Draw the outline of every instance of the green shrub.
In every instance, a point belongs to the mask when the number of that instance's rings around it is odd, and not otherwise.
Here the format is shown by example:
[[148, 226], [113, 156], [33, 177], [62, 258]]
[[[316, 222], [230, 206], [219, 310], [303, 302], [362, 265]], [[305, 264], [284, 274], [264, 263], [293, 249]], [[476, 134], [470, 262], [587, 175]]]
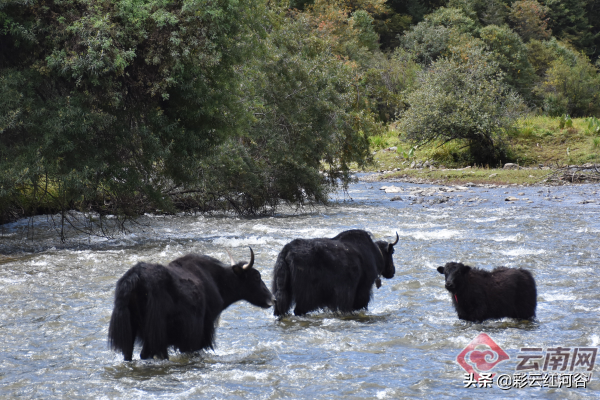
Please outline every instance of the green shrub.
[[474, 160], [472, 156], [468, 142], [456, 140], [455, 141], [434, 145], [433, 150], [428, 155], [428, 157], [447, 167], [461, 167], [474, 164]]
[[389, 122], [396, 118], [397, 114], [405, 109], [404, 92], [409, 89], [414, 85], [417, 73], [422, 67], [414, 61], [414, 56], [400, 47], [390, 54], [377, 53], [373, 55], [369, 67], [362, 75], [362, 84], [369, 97], [362, 96], [363, 100], [379, 118], [382, 122]]
[[561, 57], [551, 62], [549, 67], [546, 71], [546, 77], [535, 90], [540, 95], [544, 98], [544, 110], [551, 116], [558, 116], [564, 114], [569, 114], [575, 117], [595, 116], [600, 114], [600, 76], [597, 69], [588, 58], [582, 55], [578, 55], [574, 63], [569, 59]]
[[451, 53], [451, 47], [460, 45], [466, 41], [471, 41], [474, 39], [473, 35], [477, 30], [478, 24], [458, 9], [441, 7], [434, 12], [426, 16], [424, 20], [415, 26], [402, 37], [402, 43], [405, 49], [411, 52], [415, 55], [417, 62], [427, 66], [441, 56], [449, 56]]
[[531, 138], [536, 136], [535, 133], [535, 128], [531, 126], [526, 126], [519, 129], [520, 136], [524, 138]]
[[563, 114], [559, 119], [559, 128], [562, 129], [566, 128], [570, 128], [573, 126], [573, 122], [571, 118], [568, 114]]
[[587, 119], [588, 123], [587, 129], [588, 133], [596, 135], [600, 134], [600, 120], [595, 117], [591, 117]]
[[370, 147], [374, 149], [380, 149], [387, 148], [388, 144], [387, 139], [381, 136], [377, 135], [369, 137]]
[[448, 28], [453, 28], [460, 32], [464, 33], [475, 34], [479, 26], [478, 21], [476, 21], [476, 16], [473, 12], [469, 16], [463, 9], [447, 7], [441, 7], [425, 17], [425, 21], [432, 26], [444, 26]]
[[548, 9], [535, 0], [518, 0], [512, 3], [509, 18], [514, 28], [526, 43], [532, 39], [544, 40], [550, 38], [552, 33], [548, 27], [547, 18]]
[[493, 25], [484, 27], [480, 31], [480, 38], [485, 43], [487, 51], [490, 51], [490, 58], [498, 63], [499, 68], [505, 73], [504, 79], [506, 83], [523, 97], [524, 99], [531, 100], [532, 92], [535, 82], [535, 72], [528, 58], [527, 48], [518, 34], [506, 26], [500, 27]]
[[503, 81], [503, 75], [496, 63], [492, 61], [479, 49], [471, 49], [464, 62], [461, 58], [442, 58], [432, 64], [430, 68], [419, 75], [420, 85], [412, 92], [407, 95], [407, 103], [411, 106], [402, 116], [398, 126], [408, 139], [420, 143], [424, 143], [439, 140], [446, 142], [454, 140], [464, 140], [468, 143], [473, 161], [478, 164], [495, 164], [501, 159], [506, 160], [505, 132], [513, 126], [521, 112], [522, 102], [519, 96], [507, 88]]

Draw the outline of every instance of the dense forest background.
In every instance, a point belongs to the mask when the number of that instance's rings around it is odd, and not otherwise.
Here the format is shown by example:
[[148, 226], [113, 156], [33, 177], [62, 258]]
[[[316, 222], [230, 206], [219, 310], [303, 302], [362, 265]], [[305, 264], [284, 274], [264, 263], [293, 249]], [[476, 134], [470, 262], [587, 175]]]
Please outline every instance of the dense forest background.
[[1, 0], [0, 11], [0, 223], [39, 213], [59, 213], [63, 223], [74, 223], [72, 210], [80, 211], [78, 223], [82, 229], [101, 230], [105, 215], [131, 217], [147, 212], [232, 209], [244, 215], [272, 211], [279, 203], [325, 202], [330, 191], [351, 181], [350, 166], [359, 168], [372, 160], [368, 138], [393, 129], [410, 143], [462, 141], [469, 148], [470, 162], [492, 165], [509, 160], [504, 137], [524, 113], [600, 117], [600, 1], [590, 0], [387, 0], [273, 1], [259, 0]]

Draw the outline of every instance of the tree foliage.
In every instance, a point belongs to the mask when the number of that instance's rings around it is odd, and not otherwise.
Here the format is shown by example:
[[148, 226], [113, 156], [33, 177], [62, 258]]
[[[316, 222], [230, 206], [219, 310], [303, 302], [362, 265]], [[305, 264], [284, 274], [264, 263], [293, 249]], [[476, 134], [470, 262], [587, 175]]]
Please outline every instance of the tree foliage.
[[[231, 134], [239, 131], [249, 121], [247, 112], [237, 100], [240, 91], [234, 68], [248, 54], [249, 46], [235, 44], [254, 27], [239, 21], [251, 21], [259, 2], [149, 1], [123, 0], [112, 2], [85, 0], [64, 0], [40, 3], [13, 1], [3, 2], [0, 15], [4, 29], [1, 36], [0, 67], [2, 89], [0, 163], [4, 172], [1, 197], [15, 199], [44, 187], [47, 200], [51, 199], [57, 209], [94, 204], [98, 212], [130, 212], [137, 195], [151, 199], [155, 206], [167, 207], [161, 192], [164, 187], [191, 182], [198, 159]], [[103, 205], [98, 196], [121, 199], [118, 210]]]
[[402, 116], [398, 127], [406, 134], [408, 139], [421, 143], [439, 140], [446, 142], [454, 140], [465, 140], [469, 143], [473, 162], [494, 164], [500, 160], [503, 154], [505, 133], [515, 122], [521, 109], [521, 99], [504, 84], [503, 75], [497, 64], [479, 49], [474, 49], [465, 60], [457, 57], [448, 58], [444, 57], [434, 62], [428, 70], [422, 72], [419, 77], [419, 86], [407, 95], [407, 101], [410, 107]]
[[546, 77], [536, 89], [544, 98], [543, 108], [550, 116], [559, 116], [565, 114], [575, 117], [580, 117], [600, 114], [600, 77], [597, 67], [591, 64], [586, 56], [580, 54], [574, 62], [562, 57], [553, 60], [546, 72]]
[[[352, 161], [362, 166], [369, 160], [368, 135], [379, 130], [380, 125], [375, 122], [368, 108], [363, 106], [364, 89], [357, 79], [356, 64], [349, 62], [341, 62], [335, 53], [338, 43], [334, 36], [312, 28], [315, 20], [304, 14], [296, 14], [286, 18], [271, 32], [266, 41], [265, 58], [257, 58], [243, 68], [244, 80], [253, 82], [252, 104], [255, 121], [245, 136], [231, 138], [210, 157], [203, 160], [201, 171], [203, 187], [213, 190], [203, 192], [202, 202], [208, 204], [214, 199], [224, 199], [238, 211], [244, 214], [263, 212], [276, 206], [282, 201], [299, 204], [309, 201], [326, 202], [329, 191], [341, 183], [346, 186], [351, 180], [349, 165]], [[355, 40], [361, 41], [360, 29]]]
[[590, 19], [588, 13], [594, 9], [595, 0], [544, 0], [543, 4], [548, 8], [549, 26], [552, 31], [553, 36], [560, 40], [570, 43], [578, 48], [578, 49], [590, 54], [598, 54], [598, 49], [594, 48], [598, 42], [600, 35], [600, 21]]
[[[19, 208], [27, 213], [39, 212], [42, 205], [50, 212], [77, 209], [97, 213], [135, 215], [141, 212], [196, 207], [204, 210], [231, 207], [242, 213], [261, 212], [282, 200], [291, 202], [326, 201], [328, 191], [339, 183], [349, 183], [349, 162], [368, 162], [368, 132], [379, 129], [360, 78], [363, 65], [378, 45], [372, 17], [366, 10], [333, 7], [318, 1], [307, 13], [289, 14], [277, 7], [269, 8], [259, 0], [249, 2], [188, 0], [99, 2], [92, 0], [58, 0], [46, 3], [11, 1], [0, 8], [3, 28], [0, 53], [0, 150], [2, 169], [0, 200], [3, 210]], [[376, 11], [383, 5], [382, 0], [355, 2]]]
[[515, 32], [506, 26], [499, 27], [495, 25], [490, 25], [481, 29], [479, 33], [481, 39], [485, 44], [490, 57], [493, 61], [497, 62], [499, 67], [504, 73], [504, 81], [525, 99], [532, 101], [532, 90], [535, 84], [535, 72], [528, 58], [528, 51], [520, 36]]
[[549, 18], [547, 18], [548, 9], [535, 0], [517, 0], [511, 6], [511, 10], [509, 16], [511, 22], [514, 30], [518, 32], [525, 43], [532, 39], [545, 40], [551, 38], [551, 32], [548, 26], [548, 22]]

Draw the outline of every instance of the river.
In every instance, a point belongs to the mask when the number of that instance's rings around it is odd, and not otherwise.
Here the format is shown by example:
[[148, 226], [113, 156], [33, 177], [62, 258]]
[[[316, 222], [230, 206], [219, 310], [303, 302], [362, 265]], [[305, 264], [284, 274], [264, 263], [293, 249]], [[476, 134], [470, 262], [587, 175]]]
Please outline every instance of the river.
[[[448, 398], [482, 396], [493, 398], [600, 398], [600, 376], [593, 376], [584, 388], [529, 383], [526, 387], [500, 388], [493, 379], [491, 388], [465, 387], [465, 375], [455, 358], [482, 331], [511, 357], [494, 367], [493, 372], [514, 378], [522, 347], [541, 348], [540, 357], [556, 347], [587, 349], [600, 347], [600, 293], [598, 289], [600, 220], [600, 185], [557, 187], [464, 187], [454, 191], [430, 185], [361, 182], [351, 185], [347, 193], [334, 194], [331, 205], [300, 209], [281, 209], [277, 215], [259, 218], [240, 218], [229, 215], [144, 216], [127, 231], [108, 239], [72, 233], [64, 245], [48, 227], [46, 216], [2, 226], [0, 250], [0, 398], [121, 398], [144, 399], [177, 398], [269, 399], [286, 398]], [[134, 362], [124, 362], [122, 356], [109, 350], [106, 339], [116, 280], [138, 261], [166, 263], [191, 251], [210, 255], [227, 262], [227, 248], [236, 260], [248, 260], [250, 245], [256, 254], [256, 264], [269, 288], [274, 262], [283, 245], [295, 238], [330, 237], [349, 228], [367, 229], [377, 239], [393, 240], [397, 231], [400, 237], [394, 257], [396, 276], [375, 290], [368, 310], [350, 316], [323, 312], [277, 320], [272, 313], [244, 302], [236, 303], [222, 313], [216, 335], [216, 350], [190, 354], [171, 353], [170, 360], [139, 361], [139, 346], [134, 353]], [[507, 319], [474, 323], [458, 320], [437, 267], [452, 260], [487, 269], [500, 265], [528, 268], [536, 278], [538, 294], [537, 318], [532, 322]], [[381, 186], [395, 186], [398, 193], [384, 193]], [[547, 371], [560, 373], [589, 372], [579, 367], [574, 371]], [[505, 201], [510, 195], [518, 200]]]

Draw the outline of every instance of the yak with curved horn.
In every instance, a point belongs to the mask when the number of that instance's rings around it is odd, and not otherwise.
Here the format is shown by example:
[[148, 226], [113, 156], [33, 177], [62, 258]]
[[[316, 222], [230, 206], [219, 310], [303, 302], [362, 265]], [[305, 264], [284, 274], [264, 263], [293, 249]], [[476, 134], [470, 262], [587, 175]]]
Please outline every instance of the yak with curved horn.
[[215, 323], [221, 312], [234, 302], [245, 300], [258, 307], [267, 308], [274, 304], [274, 298], [262, 279], [260, 273], [254, 267], [254, 253], [250, 247], [250, 262], [233, 262], [230, 267], [216, 259], [206, 255], [190, 254], [174, 260], [166, 266], [141, 262], [130, 269], [119, 279], [116, 286], [114, 306], [110, 322], [108, 337], [111, 349], [122, 352], [126, 361], [131, 361], [136, 339], [142, 346], [140, 359], [154, 358], [167, 359], [169, 346], [184, 352], [191, 352], [214, 347]]
[[390, 280], [395, 274], [393, 259], [394, 247], [399, 241], [398, 233], [393, 244], [386, 241], [373, 241], [368, 232], [361, 230], [349, 230], [338, 234], [335, 238], [296, 239], [285, 245], [279, 254], [274, 269], [272, 287], [272, 291], [276, 299], [274, 313], [277, 317], [286, 314], [295, 302], [294, 315], [301, 315], [320, 309], [328, 309], [332, 311], [349, 312], [367, 308], [372, 295], [373, 283], [379, 288], [381, 284], [380, 275]]

